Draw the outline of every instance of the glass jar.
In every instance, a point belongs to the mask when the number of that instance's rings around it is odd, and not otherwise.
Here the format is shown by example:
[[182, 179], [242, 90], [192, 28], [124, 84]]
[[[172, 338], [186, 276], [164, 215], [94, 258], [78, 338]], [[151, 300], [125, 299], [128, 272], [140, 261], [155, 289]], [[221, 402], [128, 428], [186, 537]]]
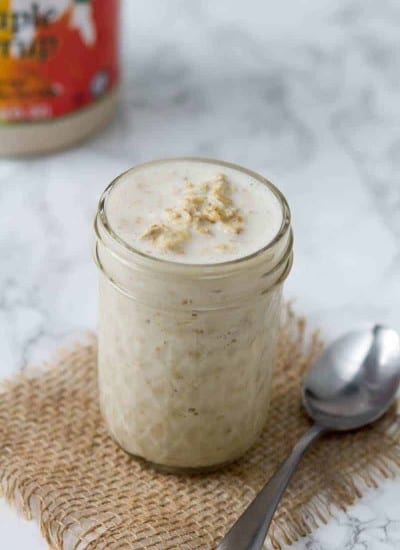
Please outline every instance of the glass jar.
[[100, 273], [98, 365], [100, 405], [111, 436], [129, 453], [142, 458], [165, 470], [178, 471], [210, 469], [233, 461], [245, 453], [255, 442], [267, 420], [281, 307], [282, 286], [292, 267], [292, 235], [289, 209], [285, 198], [269, 181], [241, 167], [222, 162], [194, 159], [236, 169], [256, 178], [271, 189], [278, 199], [282, 210], [282, 224], [276, 237], [262, 249], [251, 255], [230, 262], [202, 265], [183, 264], [155, 258], [140, 252], [123, 241], [115, 234], [107, 218], [107, 199], [119, 182], [119, 178], [112, 182], [101, 197], [95, 222], [95, 257]]

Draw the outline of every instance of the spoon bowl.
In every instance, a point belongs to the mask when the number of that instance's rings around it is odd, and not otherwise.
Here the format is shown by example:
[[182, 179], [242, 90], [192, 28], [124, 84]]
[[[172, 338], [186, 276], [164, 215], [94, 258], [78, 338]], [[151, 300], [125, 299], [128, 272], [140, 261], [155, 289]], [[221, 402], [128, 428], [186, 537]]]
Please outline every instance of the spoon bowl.
[[302, 392], [304, 405], [308, 413], [317, 424], [330, 430], [338, 431], [355, 429], [367, 425], [384, 414], [393, 401], [400, 382], [400, 339], [395, 330], [377, 324], [372, 329], [350, 332], [330, 345], [309, 371], [305, 379]]

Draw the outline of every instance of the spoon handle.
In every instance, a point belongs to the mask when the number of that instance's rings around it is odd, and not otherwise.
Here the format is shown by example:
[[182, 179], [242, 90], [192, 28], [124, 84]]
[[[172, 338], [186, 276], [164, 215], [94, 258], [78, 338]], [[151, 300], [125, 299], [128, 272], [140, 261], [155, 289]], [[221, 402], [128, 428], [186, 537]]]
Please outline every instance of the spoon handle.
[[301, 438], [294, 447], [291, 453], [281, 465], [278, 470], [258, 494], [231, 528], [218, 546], [216, 550], [261, 550], [263, 546], [272, 518], [279, 502], [304, 453], [310, 444], [327, 430], [315, 423]]

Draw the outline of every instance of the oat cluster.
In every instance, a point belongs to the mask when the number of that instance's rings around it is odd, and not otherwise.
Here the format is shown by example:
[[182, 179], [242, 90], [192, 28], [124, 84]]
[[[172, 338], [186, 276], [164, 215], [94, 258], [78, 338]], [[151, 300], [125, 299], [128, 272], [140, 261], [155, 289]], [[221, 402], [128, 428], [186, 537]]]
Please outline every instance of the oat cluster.
[[196, 185], [190, 183], [186, 184], [183, 196], [176, 207], [166, 209], [163, 214], [163, 221], [149, 226], [140, 238], [150, 240], [160, 251], [170, 251], [183, 253], [185, 244], [192, 236], [193, 232], [208, 235], [213, 234], [213, 226], [218, 222], [224, 231], [239, 234], [244, 228], [244, 219], [239, 209], [235, 206], [231, 197], [232, 193], [231, 186], [224, 174], [218, 174], [210, 180]]

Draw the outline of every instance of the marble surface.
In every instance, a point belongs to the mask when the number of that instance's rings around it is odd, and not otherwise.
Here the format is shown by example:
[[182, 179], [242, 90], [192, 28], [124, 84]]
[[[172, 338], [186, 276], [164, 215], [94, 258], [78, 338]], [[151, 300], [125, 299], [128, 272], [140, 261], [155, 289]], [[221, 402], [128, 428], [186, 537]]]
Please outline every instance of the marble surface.
[[[135, 163], [163, 156], [197, 155], [221, 158], [251, 167], [275, 181], [286, 194], [293, 210], [296, 239], [295, 267], [286, 287], [286, 296], [296, 298], [296, 308], [307, 315], [312, 326], [321, 326], [327, 339], [353, 326], [380, 320], [400, 329], [400, 114], [400, 5], [398, 0], [281, 0], [278, 4], [263, 0], [203, 2], [151, 0], [145, 3], [124, 0], [123, 44], [125, 79], [121, 109], [107, 131], [78, 148], [42, 158], [0, 161], [0, 377], [5, 377], [48, 356], [59, 343], [96, 323], [96, 273], [91, 258], [91, 223], [99, 193], [114, 176]], [[293, 547], [297, 550], [394, 550], [400, 547], [400, 479], [384, 482], [378, 490], [371, 491], [355, 506]], [[26, 523], [0, 502], [0, 536], [4, 550], [45, 548], [35, 524]]]

